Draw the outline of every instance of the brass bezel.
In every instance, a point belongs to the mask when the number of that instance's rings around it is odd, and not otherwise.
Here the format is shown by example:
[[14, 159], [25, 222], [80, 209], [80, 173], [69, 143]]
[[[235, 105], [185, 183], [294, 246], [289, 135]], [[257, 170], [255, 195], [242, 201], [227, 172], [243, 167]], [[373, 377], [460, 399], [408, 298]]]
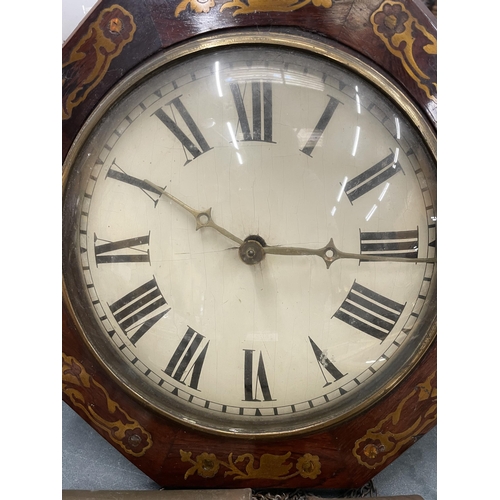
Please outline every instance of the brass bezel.
[[[94, 128], [114, 102], [148, 75], [166, 65], [206, 50], [239, 45], [274, 45], [287, 47], [318, 55], [335, 62], [366, 79], [395, 103], [419, 131], [433, 158], [437, 156], [437, 142], [435, 132], [419, 110], [392, 81], [368, 64], [346, 51], [319, 38], [277, 30], [264, 33], [246, 30], [240, 30], [197, 38], [167, 50], [151, 58], [127, 76], [106, 95], [94, 110], [79, 132], [63, 164], [63, 198], [66, 188], [70, 170], [81, 148]], [[86, 335], [71, 302], [66, 282], [63, 274], [63, 298], [84, 341], [97, 360], [119, 385], [143, 405], [155, 412], [195, 429], [214, 434], [240, 438], [261, 439], [277, 438], [307, 434], [345, 421], [364, 411], [377, 402], [403, 380], [423, 356], [437, 335], [435, 294], [435, 283], [426, 317], [427, 335], [405, 367], [401, 369], [398, 375], [382, 388], [363, 402], [337, 418], [316, 419], [313, 423], [297, 426], [292, 429], [274, 428], [256, 433], [243, 429], [219, 427], [190, 419], [184, 416], [181, 411], [170, 412], [148, 400], [141, 394], [130, 387], [109, 365]], [[436, 281], [436, 271], [432, 281]]]

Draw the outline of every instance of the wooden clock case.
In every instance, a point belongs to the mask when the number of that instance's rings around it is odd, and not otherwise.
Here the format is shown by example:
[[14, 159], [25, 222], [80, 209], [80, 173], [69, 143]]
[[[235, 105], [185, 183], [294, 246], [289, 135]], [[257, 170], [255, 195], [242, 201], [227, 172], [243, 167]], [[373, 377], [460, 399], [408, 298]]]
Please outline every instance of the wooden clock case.
[[[231, 438], [208, 434], [181, 425], [145, 407], [116, 383], [92, 353], [80, 334], [68, 304], [63, 300], [62, 330], [63, 334], [63, 400], [130, 461], [161, 486], [183, 489], [198, 488], [320, 488], [339, 489], [360, 487], [394, 460], [436, 424], [436, 339], [432, 343], [411, 373], [373, 407], [349, 420], [310, 435], [272, 440]], [[153, 55], [181, 43], [209, 34], [226, 33], [233, 29], [258, 29], [261, 35], [275, 31], [295, 33], [333, 45], [373, 66], [407, 95], [432, 127], [437, 131], [436, 38], [436, 19], [419, 0], [282, 0], [278, 1], [242, 0], [102, 0], [96, 5], [63, 46], [62, 141], [64, 162], [77, 135], [91, 113], [108, 91], [128, 73]]]

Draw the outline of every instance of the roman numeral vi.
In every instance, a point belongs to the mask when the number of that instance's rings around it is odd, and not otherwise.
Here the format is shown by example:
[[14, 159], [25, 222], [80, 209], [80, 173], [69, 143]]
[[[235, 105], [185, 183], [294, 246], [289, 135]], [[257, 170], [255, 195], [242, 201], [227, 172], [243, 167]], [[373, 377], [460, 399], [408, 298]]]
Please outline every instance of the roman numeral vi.
[[270, 390], [262, 355], [262, 352], [259, 353], [259, 359], [255, 383], [254, 385], [253, 371], [254, 350], [250, 350], [244, 349], [244, 387], [245, 401], [260, 401], [257, 397], [257, 384], [259, 385], [264, 399], [266, 401], [273, 401]]

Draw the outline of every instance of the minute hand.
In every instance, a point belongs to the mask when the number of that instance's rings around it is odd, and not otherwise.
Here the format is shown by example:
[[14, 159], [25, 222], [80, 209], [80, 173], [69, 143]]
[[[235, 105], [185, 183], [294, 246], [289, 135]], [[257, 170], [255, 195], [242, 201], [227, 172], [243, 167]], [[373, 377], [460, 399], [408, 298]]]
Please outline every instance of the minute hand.
[[334, 261], [340, 259], [355, 259], [367, 261], [395, 262], [418, 263], [436, 263], [436, 258], [412, 258], [388, 256], [380, 256], [365, 254], [346, 253], [341, 251], [336, 248], [332, 238], [327, 245], [318, 249], [312, 249], [297, 247], [275, 246], [264, 246], [263, 249], [266, 254], [285, 255], [295, 256], [304, 255], [316, 255], [322, 258], [328, 269]]

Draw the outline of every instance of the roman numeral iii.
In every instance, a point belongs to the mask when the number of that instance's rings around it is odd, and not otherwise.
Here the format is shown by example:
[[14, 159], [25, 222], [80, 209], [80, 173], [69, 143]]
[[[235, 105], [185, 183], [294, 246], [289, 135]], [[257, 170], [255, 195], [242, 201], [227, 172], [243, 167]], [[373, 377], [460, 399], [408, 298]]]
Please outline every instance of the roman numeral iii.
[[418, 229], [415, 230], [380, 232], [360, 232], [360, 253], [363, 254], [379, 256], [387, 256], [411, 258], [418, 258]]
[[242, 134], [243, 134], [243, 141], [259, 141], [272, 142], [272, 84], [269, 82], [251, 82], [251, 104], [252, 128], [251, 130], [247, 111], [244, 101], [244, 97], [241, 92], [239, 83], [230, 83], [230, 86], [237, 112]]
[[190, 375], [189, 387], [196, 390], [198, 389], [199, 382], [209, 343], [208, 341], [203, 345], [205, 337], [189, 327], [183, 337], [171, 358], [165, 370], [165, 373], [181, 383], [185, 384], [187, 379]]
[[110, 305], [109, 307], [115, 319], [134, 345], [150, 330], [153, 325], [159, 321], [171, 308], [166, 309], [167, 302], [163, 297], [157, 285], [155, 278], [143, 284]]
[[355, 282], [354, 282], [348, 295], [336, 313], [332, 316], [365, 333], [381, 341], [385, 339], [391, 331], [403, 311], [405, 304], [400, 304], [369, 289]]

